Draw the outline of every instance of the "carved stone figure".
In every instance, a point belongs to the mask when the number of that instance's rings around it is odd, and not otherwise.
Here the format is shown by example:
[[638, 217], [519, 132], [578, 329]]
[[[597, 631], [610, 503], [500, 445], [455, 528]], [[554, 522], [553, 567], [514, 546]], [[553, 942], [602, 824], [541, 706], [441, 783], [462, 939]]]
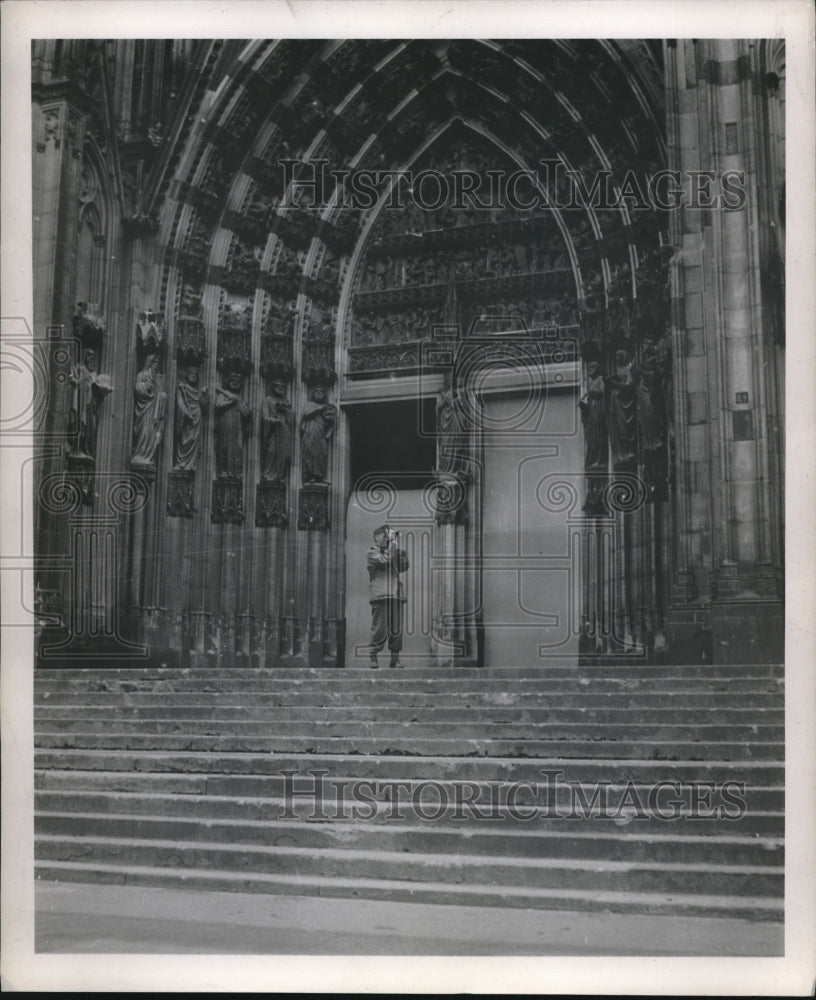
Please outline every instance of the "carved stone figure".
[[645, 478], [649, 487], [649, 496], [654, 499], [664, 499], [667, 473], [665, 457], [666, 429], [666, 414], [661, 374], [653, 342], [646, 342], [641, 366], [632, 366], [636, 384], [637, 416], [638, 435]]
[[329, 447], [329, 440], [334, 430], [337, 417], [336, 408], [327, 402], [327, 394], [324, 386], [316, 385], [312, 390], [311, 399], [304, 408], [300, 421], [300, 428], [302, 455], [303, 482], [325, 482], [327, 478]]
[[88, 349], [83, 352], [83, 361], [72, 368], [68, 378], [73, 388], [68, 428], [69, 450], [70, 455], [95, 458], [99, 411], [102, 403], [113, 388], [107, 376], [96, 373], [96, 355], [94, 349]]
[[587, 472], [606, 470], [608, 453], [606, 410], [606, 393], [604, 381], [600, 366], [597, 362], [591, 362], [588, 367], [588, 384], [586, 393], [579, 402], [584, 430], [585, 450], [585, 468]]
[[173, 466], [174, 470], [194, 471], [200, 450], [203, 418], [208, 409], [209, 401], [206, 388], [199, 390], [199, 367], [191, 364], [182, 373], [177, 387], [175, 408]]
[[283, 381], [275, 380], [270, 383], [270, 393], [263, 401], [260, 413], [261, 429], [261, 481], [285, 480], [291, 461], [292, 444], [291, 439], [292, 429], [291, 408], [285, 397], [286, 390]]
[[156, 456], [164, 434], [167, 415], [167, 394], [159, 390], [156, 381], [159, 364], [158, 354], [149, 354], [143, 368], [137, 375], [134, 387], [134, 413], [131, 464], [134, 469], [156, 469]]
[[636, 462], [636, 388], [627, 351], [619, 350], [615, 354], [616, 368], [615, 374], [604, 377], [608, 392], [608, 407], [609, 435], [612, 447], [613, 467], [617, 470], [633, 469]]
[[660, 378], [655, 366], [655, 359], [652, 345], [648, 345], [644, 351], [644, 357], [641, 365], [632, 365], [632, 373], [636, 387], [638, 435], [642, 452], [647, 454], [661, 447], [663, 440], [663, 409], [660, 398]]
[[442, 388], [437, 396], [436, 415], [436, 428], [438, 448], [437, 468], [439, 472], [456, 473], [461, 472], [463, 464], [461, 452], [462, 444], [462, 433], [459, 409], [460, 405], [451, 385], [449, 377], [446, 377]]
[[244, 440], [248, 436], [251, 420], [251, 413], [248, 405], [240, 395], [243, 381], [241, 373], [232, 371], [224, 375], [224, 384], [217, 389], [214, 405], [215, 413], [215, 461], [217, 478], [239, 478], [243, 477]]

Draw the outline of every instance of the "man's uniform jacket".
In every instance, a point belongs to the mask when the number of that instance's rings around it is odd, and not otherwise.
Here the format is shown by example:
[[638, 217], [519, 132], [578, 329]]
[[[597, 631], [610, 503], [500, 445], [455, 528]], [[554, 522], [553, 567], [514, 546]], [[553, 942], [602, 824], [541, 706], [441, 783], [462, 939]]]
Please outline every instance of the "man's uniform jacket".
[[403, 602], [407, 600], [400, 574], [409, 568], [409, 561], [405, 550], [392, 547], [382, 551], [378, 546], [374, 545], [368, 550], [367, 559], [367, 566], [369, 577], [369, 602], [386, 599], [395, 599]]

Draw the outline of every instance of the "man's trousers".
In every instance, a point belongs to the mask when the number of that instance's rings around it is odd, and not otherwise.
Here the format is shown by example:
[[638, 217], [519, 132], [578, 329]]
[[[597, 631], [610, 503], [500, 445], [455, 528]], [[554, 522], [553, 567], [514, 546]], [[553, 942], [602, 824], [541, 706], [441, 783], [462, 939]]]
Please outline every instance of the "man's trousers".
[[371, 642], [370, 651], [372, 657], [381, 651], [387, 643], [393, 658], [397, 656], [402, 647], [403, 609], [404, 602], [393, 598], [385, 598], [371, 602], [372, 616]]

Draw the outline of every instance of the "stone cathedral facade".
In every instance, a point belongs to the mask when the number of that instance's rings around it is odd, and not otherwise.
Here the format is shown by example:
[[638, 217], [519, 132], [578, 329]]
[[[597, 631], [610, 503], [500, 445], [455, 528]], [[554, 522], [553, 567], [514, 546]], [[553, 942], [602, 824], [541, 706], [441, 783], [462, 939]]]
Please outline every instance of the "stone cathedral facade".
[[50, 389], [35, 452], [36, 592], [41, 662], [364, 666], [368, 619], [364, 565], [372, 529], [384, 521], [400, 532], [411, 559], [405, 656], [424, 663], [489, 665], [620, 658], [680, 663], [781, 661], [784, 643], [785, 59], [783, 42], [756, 40], [281, 40], [47, 40], [32, 44], [34, 322]]

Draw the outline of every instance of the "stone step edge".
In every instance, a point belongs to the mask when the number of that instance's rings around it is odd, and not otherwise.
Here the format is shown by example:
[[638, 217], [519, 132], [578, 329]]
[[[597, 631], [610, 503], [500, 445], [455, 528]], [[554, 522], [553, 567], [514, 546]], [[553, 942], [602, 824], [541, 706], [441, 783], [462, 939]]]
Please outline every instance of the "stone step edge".
[[[543, 665], [518, 664], [506, 666], [445, 668], [437, 666], [404, 666], [403, 673], [413, 672], [431, 675], [462, 676], [503, 676], [526, 671], [532, 676], [547, 676], [558, 671], [569, 674], [591, 671], [607, 674], [619, 670], [625, 673], [639, 670], [654, 674], [672, 670], [713, 671], [721, 670], [736, 671], [778, 671], [784, 668], [784, 662], [770, 661], [766, 663], [724, 663], [714, 664], [700, 663], [607, 665], [590, 663]], [[283, 666], [181, 666], [177, 667], [141, 665], [122, 666], [52, 667], [39, 664], [35, 667], [34, 676], [52, 676], [56, 677], [93, 675], [108, 676], [117, 673], [127, 677], [141, 671], [144, 675], [173, 677], [184, 676], [207, 676], [225, 674], [253, 676], [263, 675], [300, 677], [341, 675], [345, 673], [365, 673], [370, 669], [365, 666], [339, 668], [335, 667]]]
[[[402, 672], [382, 681], [380, 673], [372, 671], [370, 675], [356, 675], [326, 684], [323, 678], [276, 678], [277, 684], [270, 678], [240, 678], [220, 676], [216, 679], [177, 678], [173, 681], [164, 678], [110, 679], [105, 682], [90, 678], [37, 679], [34, 686], [36, 692], [71, 692], [109, 694], [135, 693], [158, 689], [170, 693], [199, 692], [207, 693], [216, 688], [218, 692], [285, 691], [324, 691], [330, 688], [356, 691], [416, 687], [421, 679]], [[531, 690], [592, 691], [599, 687], [612, 689], [610, 693], [693, 693], [697, 687], [704, 693], [714, 688], [726, 689], [723, 693], [736, 689], [738, 693], [774, 693], [784, 689], [783, 677], [729, 676], [669, 676], [617, 678], [602, 675], [597, 677], [548, 677], [544, 680], [535, 677], [479, 678], [480, 683], [464, 685], [452, 679], [425, 679], [421, 686], [454, 693], [463, 688], [467, 691], [489, 693], [494, 690], [521, 688]], [[749, 690], [740, 692], [741, 685], [747, 685]]]
[[[42, 812], [56, 812], [36, 805], [41, 798], [54, 796], [66, 800], [69, 806], [54, 813], [61, 816], [84, 811], [81, 807], [90, 798], [100, 799], [125, 806], [149, 800], [137, 817], [165, 821], [197, 822], [218, 821], [239, 823], [265, 821], [247, 819], [242, 815], [224, 816], [224, 806], [262, 809], [266, 811], [279, 810], [271, 819], [298, 819], [310, 804], [309, 796], [295, 795], [294, 802], [277, 796], [266, 797], [204, 794], [179, 792], [163, 795], [150, 791], [112, 791], [101, 789], [69, 789], [64, 791], [38, 788], [35, 792], [35, 816]], [[654, 812], [642, 813], [625, 824], [608, 810], [604, 816], [596, 807], [590, 811], [582, 810], [581, 820], [570, 819], [572, 829], [579, 824], [590, 823], [595, 831], [601, 822], [612, 823], [619, 827], [633, 822], [637, 830], [659, 823], [676, 830], [675, 824], [690, 825], [698, 831], [734, 829], [733, 824], [738, 821], [743, 832], [753, 819], [777, 824], [781, 833], [776, 838], [784, 843], [785, 812], [778, 810], [747, 809], [740, 817], [697, 817], [686, 808], [668, 820]], [[508, 833], [526, 826], [531, 820], [514, 816], [509, 805], [490, 802], [490, 816], [479, 818], [480, 828], [500, 829]], [[447, 804], [439, 817], [412, 816], [412, 829], [420, 832], [449, 820], [453, 814], [459, 829], [463, 822], [458, 818], [461, 807], [454, 802]], [[373, 799], [365, 805], [376, 808], [376, 814], [365, 821], [385, 827], [393, 820], [393, 803], [389, 800]], [[347, 817], [335, 813], [305, 821], [313, 825], [347, 822]], [[552, 815], [542, 813], [536, 824], [563, 823], [565, 817], [555, 805]], [[192, 812], [163, 811], [170, 803], [192, 807]], [[749, 832], [739, 834], [746, 838], [775, 837], [768, 833]], [[115, 808], [97, 814], [115, 819], [123, 814]], [[195, 807], [210, 806], [212, 812], [196, 812]], [[708, 838], [718, 833], [704, 832], [694, 835]], [[485, 803], [475, 802], [477, 806], [485, 807]], [[559, 826], [562, 836], [565, 827]], [[293, 814], [287, 818], [287, 809]]]
[[[738, 766], [781, 769], [780, 761], [757, 761], [752, 759], [691, 761], [646, 761], [641, 758], [610, 758], [601, 761], [605, 767], [613, 764], [643, 766], [656, 763], [677, 766], [685, 765], [698, 766], [703, 763], [709, 766], [723, 766], [729, 769]], [[228, 760], [265, 759], [293, 760], [302, 761], [305, 757], [297, 752], [272, 751], [259, 753], [226, 751], [215, 754], [207, 751], [188, 751], [173, 754], [180, 758], [210, 759], [214, 756]], [[65, 753], [88, 756], [104, 754], [116, 756], [128, 754], [160, 759], [168, 756], [167, 751], [160, 750], [94, 749], [70, 748]], [[357, 761], [361, 754], [307, 754], [306, 759], [311, 764], [324, 760], [334, 763], [349, 759]], [[444, 762], [461, 763], [461, 758], [435, 755], [413, 755], [405, 758], [413, 763]], [[572, 758], [526, 757], [520, 759], [527, 765], [534, 762], [545, 764], [575, 764]], [[398, 755], [388, 754], [364, 754], [366, 760], [392, 762]], [[493, 764], [499, 763], [516, 764], [521, 760], [516, 757], [484, 757]], [[56, 749], [48, 748], [42, 753], [53, 753]]]
[[163, 839], [53, 835], [40, 834], [34, 837], [35, 843], [111, 846], [173, 850], [219, 851], [249, 854], [312, 858], [317, 856], [333, 860], [373, 860], [420, 868], [424, 865], [450, 865], [453, 858], [456, 870], [465, 866], [482, 867], [489, 862], [519, 869], [532, 868], [582, 870], [588, 867], [595, 872], [623, 873], [642, 872], [693, 872], [715, 875], [774, 876], [784, 875], [784, 869], [770, 865], [743, 865], [713, 864], [702, 862], [679, 862], [619, 861], [576, 859], [523, 858], [501, 855], [478, 855], [423, 852], [411, 855], [401, 851], [385, 851], [349, 848], [317, 848], [242, 844], [238, 846], [230, 842], [167, 840]]
[[[537, 702], [526, 704], [516, 702], [508, 705], [490, 704], [482, 705], [436, 706], [405, 704], [384, 705], [380, 704], [362, 705], [356, 704], [353, 708], [378, 715], [391, 709], [406, 712], [414, 710], [421, 711], [444, 712], [448, 710], [478, 712], [484, 710], [546, 713], [551, 717], [563, 712], [580, 713], [586, 717], [586, 721], [593, 721], [591, 713], [602, 713], [623, 716], [621, 722], [605, 722], [605, 724], [636, 725], [625, 720], [628, 714], [641, 718], [645, 708], [651, 713], [670, 713], [676, 718], [678, 712], [699, 714], [699, 706], [682, 708], [667, 706], [564, 706], [548, 707]], [[134, 719], [148, 721], [152, 716], [140, 714], [145, 710], [188, 711], [192, 714], [214, 706], [196, 703], [169, 705], [164, 701], [154, 705], [102, 704], [42, 703], [34, 705], [34, 710], [47, 712], [51, 709], [68, 709], [78, 714], [68, 718], [83, 717], [90, 710], [97, 712], [116, 710], [110, 718], [114, 718], [126, 711], [140, 710]], [[252, 716], [244, 721], [275, 721], [280, 713], [286, 714], [289, 709], [312, 710], [342, 714], [342, 719], [346, 719], [349, 706], [340, 704], [326, 705], [310, 705], [280, 704], [276, 705], [218, 704], [217, 708], [244, 713]], [[761, 721], [772, 712], [780, 715], [779, 726], [784, 723], [784, 707], [769, 707], [764, 705], [719, 709], [730, 714], [746, 715], [750, 713], [758, 719], [757, 724], [774, 724]], [[753, 724], [741, 718], [731, 723], [699, 723], [716, 727], [721, 724], [748, 725]], [[642, 724], [659, 726], [659, 716], [655, 721]], [[155, 716], [156, 720], [178, 716]], [[310, 722], [310, 718], [295, 721]], [[51, 720], [55, 716], [44, 715]], [[577, 725], [585, 720], [576, 720]], [[675, 725], [688, 725], [682, 722]], [[224, 721], [242, 721], [228, 719]]]
[[[83, 749], [149, 751], [149, 747], [55, 747], [38, 744], [36, 737], [68, 741], [99, 739], [124, 742], [134, 737], [144, 740], [232, 740], [285, 742], [290, 741], [310, 742], [319, 741], [326, 744], [363, 743], [391, 743], [409, 746], [431, 743], [446, 746], [482, 747], [498, 744], [564, 744], [577, 748], [608, 747], [622, 744], [647, 748], [685, 751], [689, 749], [752, 748], [762, 752], [784, 749], [785, 741], [739, 739], [727, 740], [699, 739], [681, 739], [661, 740], [646, 738], [642, 740], [618, 738], [549, 737], [538, 735], [468, 737], [462, 736], [408, 735], [397, 733], [340, 735], [321, 733], [318, 727], [316, 732], [269, 734], [250, 734], [178, 732], [100, 731], [86, 731], [34, 730], [35, 747], [44, 750], [79, 750]], [[170, 750], [174, 748], [164, 747], [156, 751]], [[407, 727], [415, 724], [403, 723]], [[265, 752], [260, 749], [252, 752]]]
[[[288, 801], [279, 796], [223, 795], [188, 793], [170, 793], [164, 794], [148, 792], [95, 789], [36, 789], [34, 794], [36, 807], [36, 798], [46, 796], [55, 796], [67, 798], [83, 798], [100, 797], [127, 802], [131, 800], [142, 800], [147, 797], [152, 801], [162, 802], [207, 803], [218, 809], [226, 804], [246, 804], [258, 807]], [[777, 810], [749, 810], [740, 819], [752, 817], [760, 818], [775, 817], [784, 822], [786, 812]], [[369, 804], [390, 809], [392, 805], [391, 801], [373, 800]], [[755, 790], [767, 791], [767, 786], [745, 786], [746, 793]], [[155, 813], [143, 814], [139, 816], [147, 815], [172, 818], [174, 814]], [[687, 813], [680, 813], [677, 818], [681, 820], [690, 818]], [[118, 816], [117, 811], [98, 815]], [[296, 795], [295, 799], [305, 799], [305, 796]], [[783, 790], [785, 786], [776, 786], [776, 790]], [[223, 818], [216, 815], [212, 818], [217, 820]], [[634, 788], [651, 786], [639, 786], [633, 783]], [[122, 772], [106, 772], [118, 775]], [[433, 819], [426, 822], [438, 822]], [[652, 817], [662, 822], [659, 817]]]
[[[748, 843], [773, 849], [784, 848], [784, 837], [713, 834], [675, 834], [670, 831], [664, 834], [641, 832], [629, 824], [618, 833], [603, 831], [592, 833], [577, 831], [536, 830], [528, 828], [499, 829], [495, 827], [481, 827], [481, 821], [469, 826], [461, 822], [456, 825], [445, 825], [437, 821], [427, 827], [397, 824], [385, 828], [411, 835], [418, 833], [432, 835], [437, 832], [444, 835], [461, 834], [465, 843], [477, 832], [488, 837], [511, 837], [521, 840], [561, 840], [565, 838], [590, 841], [596, 840], [611, 841], [626, 840], [660, 844], [673, 841], [690, 844], [742, 846]], [[48, 818], [82, 820], [105, 820], [168, 823], [178, 822], [191, 823], [201, 826], [230, 828], [237, 824], [259, 830], [270, 829], [289, 831], [300, 830], [330, 829], [334, 822], [282, 818], [266, 820], [256, 820], [240, 818], [172, 817], [141, 814], [35, 810], [34, 818]], [[338, 821], [344, 832], [351, 830], [358, 833], [374, 832], [366, 821], [342, 819]], [[63, 838], [70, 834], [53, 834], [48, 836]], [[377, 825], [376, 832], [381, 834], [383, 826]], [[478, 857], [491, 857], [494, 855], [478, 855]]]
[[[280, 772], [163, 771], [77, 768], [57, 768], [35, 766], [33, 774], [43, 776], [61, 775], [65, 777], [80, 775], [94, 775], [112, 778], [131, 777], [143, 777], [151, 780], [172, 778], [177, 779], [189, 778], [191, 782], [208, 777], [244, 779], [278, 777]], [[403, 785], [423, 784], [431, 781], [441, 785], [476, 784], [486, 786], [511, 786], [518, 783], [518, 779], [437, 777], [433, 778], [414, 777], [383, 778], [382, 781], [397, 782]], [[745, 792], [785, 792], [785, 784], [757, 784], [745, 783], [742, 787]], [[629, 787], [639, 788], [651, 788], [653, 783], [627, 779], [605, 783], [610, 790]], [[328, 774], [323, 778], [326, 784], [360, 780], [359, 776], [344, 774]], [[559, 779], [558, 787], [594, 786], [598, 783], [594, 779], [572, 780]], [[309, 778], [313, 773], [309, 770], [295, 773], [294, 778]], [[534, 758], [513, 758], [513, 762], [528, 762]], [[583, 761], [567, 760], [567, 764], [583, 764]], [[49, 793], [60, 789], [37, 789]], [[644, 763], [661, 764], [668, 762], [652, 761]], [[389, 755], [389, 760], [400, 759], [395, 755]], [[357, 757], [352, 755], [346, 759], [356, 761]], [[296, 790], [294, 795], [307, 794]], [[492, 758], [477, 758], [491, 762]], [[92, 792], [87, 788], [76, 791]], [[378, 780], [367, 776], [364, 780]], [[362, 755], [359, 759], [365, 760], [370, 759]], [[462, 758], [448, 758], [457, 761]], [[404, 758], [412, 761], [417, 758]]]
[[[270, 724], [282, 721], [277, 714], [261, 717], [246, 718], [183, 716], [133, 714], [131, 706], [119, 706], [113, 714], [88, 716], [78, 710], [76, 715], [54, 715], [49, 712], [34, 716], [34, 725], [41, 723], [112, 723], [127, 722], [135, 725], [155, 723], [178, 724], [192, 722], [209, 725], [237, 726]], [[472, 719], [452, 720], [445, 716], [438, 720], [422, 716], [401, 720], [388, 720], [359, 718], [345, 714], [342, 719], [295, 719], [294, 722], [322, 726], [349, 723], [372, 725], [394, 725], [399, 723], [422, 725], [473, 726], [477, 721], [479, 725], [502, 726], [519, 725], [561, 727], [565, 729], [594, 727], [598, 724], [592, 720], [578, 721], [551, 721], [549, 709], [509, 709], [522, 715], [537, 711], [544, 717], [540, 719]], [[709, 730], [716, 732], [732, 729], [754, 729], [761, 725], [773, 729], [783, 729], [782, 724], [764, 723], [751, 724], [745, 722], [697, 723], [623, 722], [604, 722], [605, 728], [635, 730], [671, 730], [692, 731]], [[393, 707], [406, 715], [411, 711], [410, 707], [401, 708]], [[339, 713], [344, 710], [339, 706], [333, 706], [329, 710]], [[280, 714], [291, 719], [291, 714], [282, 710]], [[381, 711], [372, 710], [371, 715], [382, 715]], [[468, 709], [457, 709], [464, 712]]]
[[355, 879], [301, 875], [244, 874], [185, 868], [156, 868], [149, 866], [116, 866], [90, 863], [53, 861], [35, 864], [35, 877], [39, 879], [81, 881], [102, 881], [87, 876], [100, 875], [104, 880], [139, 885], [156, 884], [166, 886], [174, 880], [185, 887], [213, 891], [220, 887], [235, 891], [283, 894], [397, 899], [401, 896], [442, 902], [441, 896], [458, 905], [489, 905], [491, 900], [511, 900], [520, 908], [527, 899], [531, 908], [571, 909], [608, 909], [614, 912], [632, 912], [675, 913], [692, 910], [704, 914], [728, 916], [739, 914], [753, 920], [781, 921], [784, 916], [784, 901], [775, 897], [719, 896], [556, 889], [539, 889], [532, 887], [459, 885], [436, 882], [413, 883], [406, 880]]

